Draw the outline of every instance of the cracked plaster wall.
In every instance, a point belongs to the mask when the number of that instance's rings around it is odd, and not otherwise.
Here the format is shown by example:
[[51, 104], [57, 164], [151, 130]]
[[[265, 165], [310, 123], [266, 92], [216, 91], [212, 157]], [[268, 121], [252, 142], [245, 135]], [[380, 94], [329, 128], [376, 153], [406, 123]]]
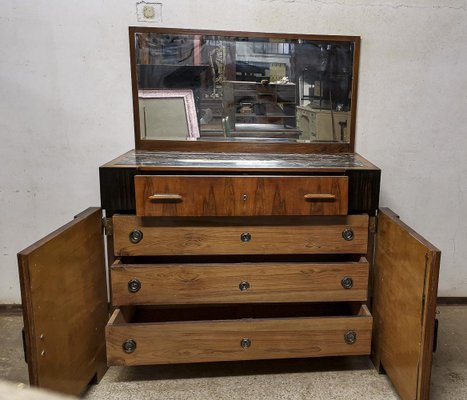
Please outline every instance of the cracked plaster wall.
[[[467, 219], [467, 32], [466, 1], [446, 0], [377, 1], [273, 0], [201, 1], [163, 1], [163, 26], [235, 30], [361, 35], [362, 39], [356, 150], [383, 169], [381, 204], [392, 208], [408, 223], [443, 250], [440, 289], [441, 296], [467, 296], [467, 232], [465, 226]], [[127, 26], [137, 25], [134, 1], [88, 0], [72, 3], [55, 0], [21, 1], [5, 0], [0, 3], [0, 79], [1, 83], [0, 114], [0, 303], [18, 303], [20, 298], [16, 261], [17, 252], [67, 221], [88, 205], [99, 205], [98, 166], [133, 147], [133, 132]]]

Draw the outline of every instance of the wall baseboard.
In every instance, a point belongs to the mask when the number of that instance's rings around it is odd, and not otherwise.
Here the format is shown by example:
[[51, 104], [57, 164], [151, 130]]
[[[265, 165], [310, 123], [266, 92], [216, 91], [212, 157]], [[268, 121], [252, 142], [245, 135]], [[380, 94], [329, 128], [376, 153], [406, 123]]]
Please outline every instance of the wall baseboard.
[[442, 305], [467, 305], [467, 297], [438, 297], [437, 302], [437, 304]]
[[0, 314], [22, 314], [22, 305], [20, 304], [0, 304]]

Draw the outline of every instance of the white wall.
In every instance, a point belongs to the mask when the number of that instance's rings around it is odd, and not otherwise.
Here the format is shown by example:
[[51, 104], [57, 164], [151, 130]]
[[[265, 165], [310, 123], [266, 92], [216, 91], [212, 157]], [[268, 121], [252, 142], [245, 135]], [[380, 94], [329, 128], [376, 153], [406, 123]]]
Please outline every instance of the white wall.
[[[172, 0], [163, 2], [163, 22], [159, 26], [234, 30], [362, 35], [362, 48], [357, 127], [357, 151], [382, 168], [382, 205], [390, 206], [408, 223], [443, 250], [440, 296], [467, 296], [467, 230], [464, 226], [467, 219], [467, 34], [466, 0], [409, 0], [397, 2], [386, 0], [373, 1], [367, 0], [244, 0], [218, 1]], [[0, 303], [18, 303], [20, 298], [16, 261], [17, 252], [67, 221], [88, 205], [99, 205], [98, 166], [133, 147], [133, 131], [127, 26], [136, 24], [135, 1], [83, 0], [77, 2], [53, 0], [3, 0], [0, 4], [0, 161]]]

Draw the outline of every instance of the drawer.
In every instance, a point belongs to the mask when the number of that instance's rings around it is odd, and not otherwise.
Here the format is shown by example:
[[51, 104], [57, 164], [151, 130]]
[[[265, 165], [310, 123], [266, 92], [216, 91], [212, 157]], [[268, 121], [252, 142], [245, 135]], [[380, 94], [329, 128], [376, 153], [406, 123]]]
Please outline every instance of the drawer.
[[136, 175], [135, 183], [136, 215], [141, 216], [256, 216], [279, 215], [346, 215], [348, 210], [348, 176], [315, 176], [309, 177], [289, 176], [285, 177], [275, 176], [266, 177], [242, 176], [172, 176]]
[[177, 304], [240, 303], [352, 301], [365, 301], [367, 297], [368, 274], [369, 268], [367, 260], [363, 258], [357, 262], [301, 262], [215, 263], [181, 264], [144, 264], [124, 263], [118, 259], [111, 267], [112, 304], [118, 306], [124, 305]]
[[132, 310], [116, 309], [106, 328], [106, 341], [108, 365], [134, 365], [165, 364], [263, 359], [295, 358], [349, 355], [368, 355], [370, 350], [372, 327], [372, 318], [366, 306], [353, 308], [349, 305], [338, 305], [331, 307], [324, 305], [314, 307], [299, 305], [295, 307], [277, 305], [273, 306], [223, 307], [172, 309], [140, 309]]
[[354, 215], [339, 217], [315, 217], [259, 219], [238, 219], [240, 218], [203, 220], [198, 219], [184, 220], [169, 218], [144, 218], [126, 215], [115, 215], [113, 219], [114, 239], [115, 256], [200, 255], [255, 254], [366, 254], [368, 239], [368, 215]]

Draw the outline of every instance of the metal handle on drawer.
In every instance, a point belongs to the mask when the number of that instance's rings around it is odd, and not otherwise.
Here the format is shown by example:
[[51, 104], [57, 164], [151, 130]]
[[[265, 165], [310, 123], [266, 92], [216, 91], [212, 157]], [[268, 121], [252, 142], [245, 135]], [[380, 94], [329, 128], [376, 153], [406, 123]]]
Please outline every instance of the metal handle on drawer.
[[179, 194], [173, 193], [157, 193], [148, 197], [149, 200], [153, 200], [170, 201], [180, 201], [184, 198]]
[[140, 242], [143, 238], [143, 232], [137, 229], [134, 229], [129, 235], [129, 239], [131, 243], [136, 244]]
[[349, 330], [344, 335], [344, 340], [346, 344], [350, 345], [354, 344], [357, 340], [357, 334], [355, 331]]
[[248, 338], [243, 338], [240, 342], [241, 347], [244, 349], [248, 349], [251, 345], [251, 340]]
[[251, 241], [252, 236], [251, 235], [249, 232], [245, 232], [240, 235], [240, 237], [241, 241], [246, 243], [247, 242]]
[[136, 349], [136, 341], [132, 340], [134, 339], [129, 339], [125, 341], [124, 341], [122, 345], [123, 350], [124, 352], [129, 354], [134, 352]]
[[329, 194], [309, 193], [304, 195], [304, 199], [307, 200], [335, 200], [336, 198], [337, 197], [333, 194]]
[[351, 289], [353, 286], [353, 279], [350, 277], [346, 276], [341, 280], [341, 284], [344, 289]]
[[141, 288], [141, 283], [138, 279], [134, 278], [135, 279], [131, 279], [128, 283], [128, 291], [131, 293], [137, 293]]

